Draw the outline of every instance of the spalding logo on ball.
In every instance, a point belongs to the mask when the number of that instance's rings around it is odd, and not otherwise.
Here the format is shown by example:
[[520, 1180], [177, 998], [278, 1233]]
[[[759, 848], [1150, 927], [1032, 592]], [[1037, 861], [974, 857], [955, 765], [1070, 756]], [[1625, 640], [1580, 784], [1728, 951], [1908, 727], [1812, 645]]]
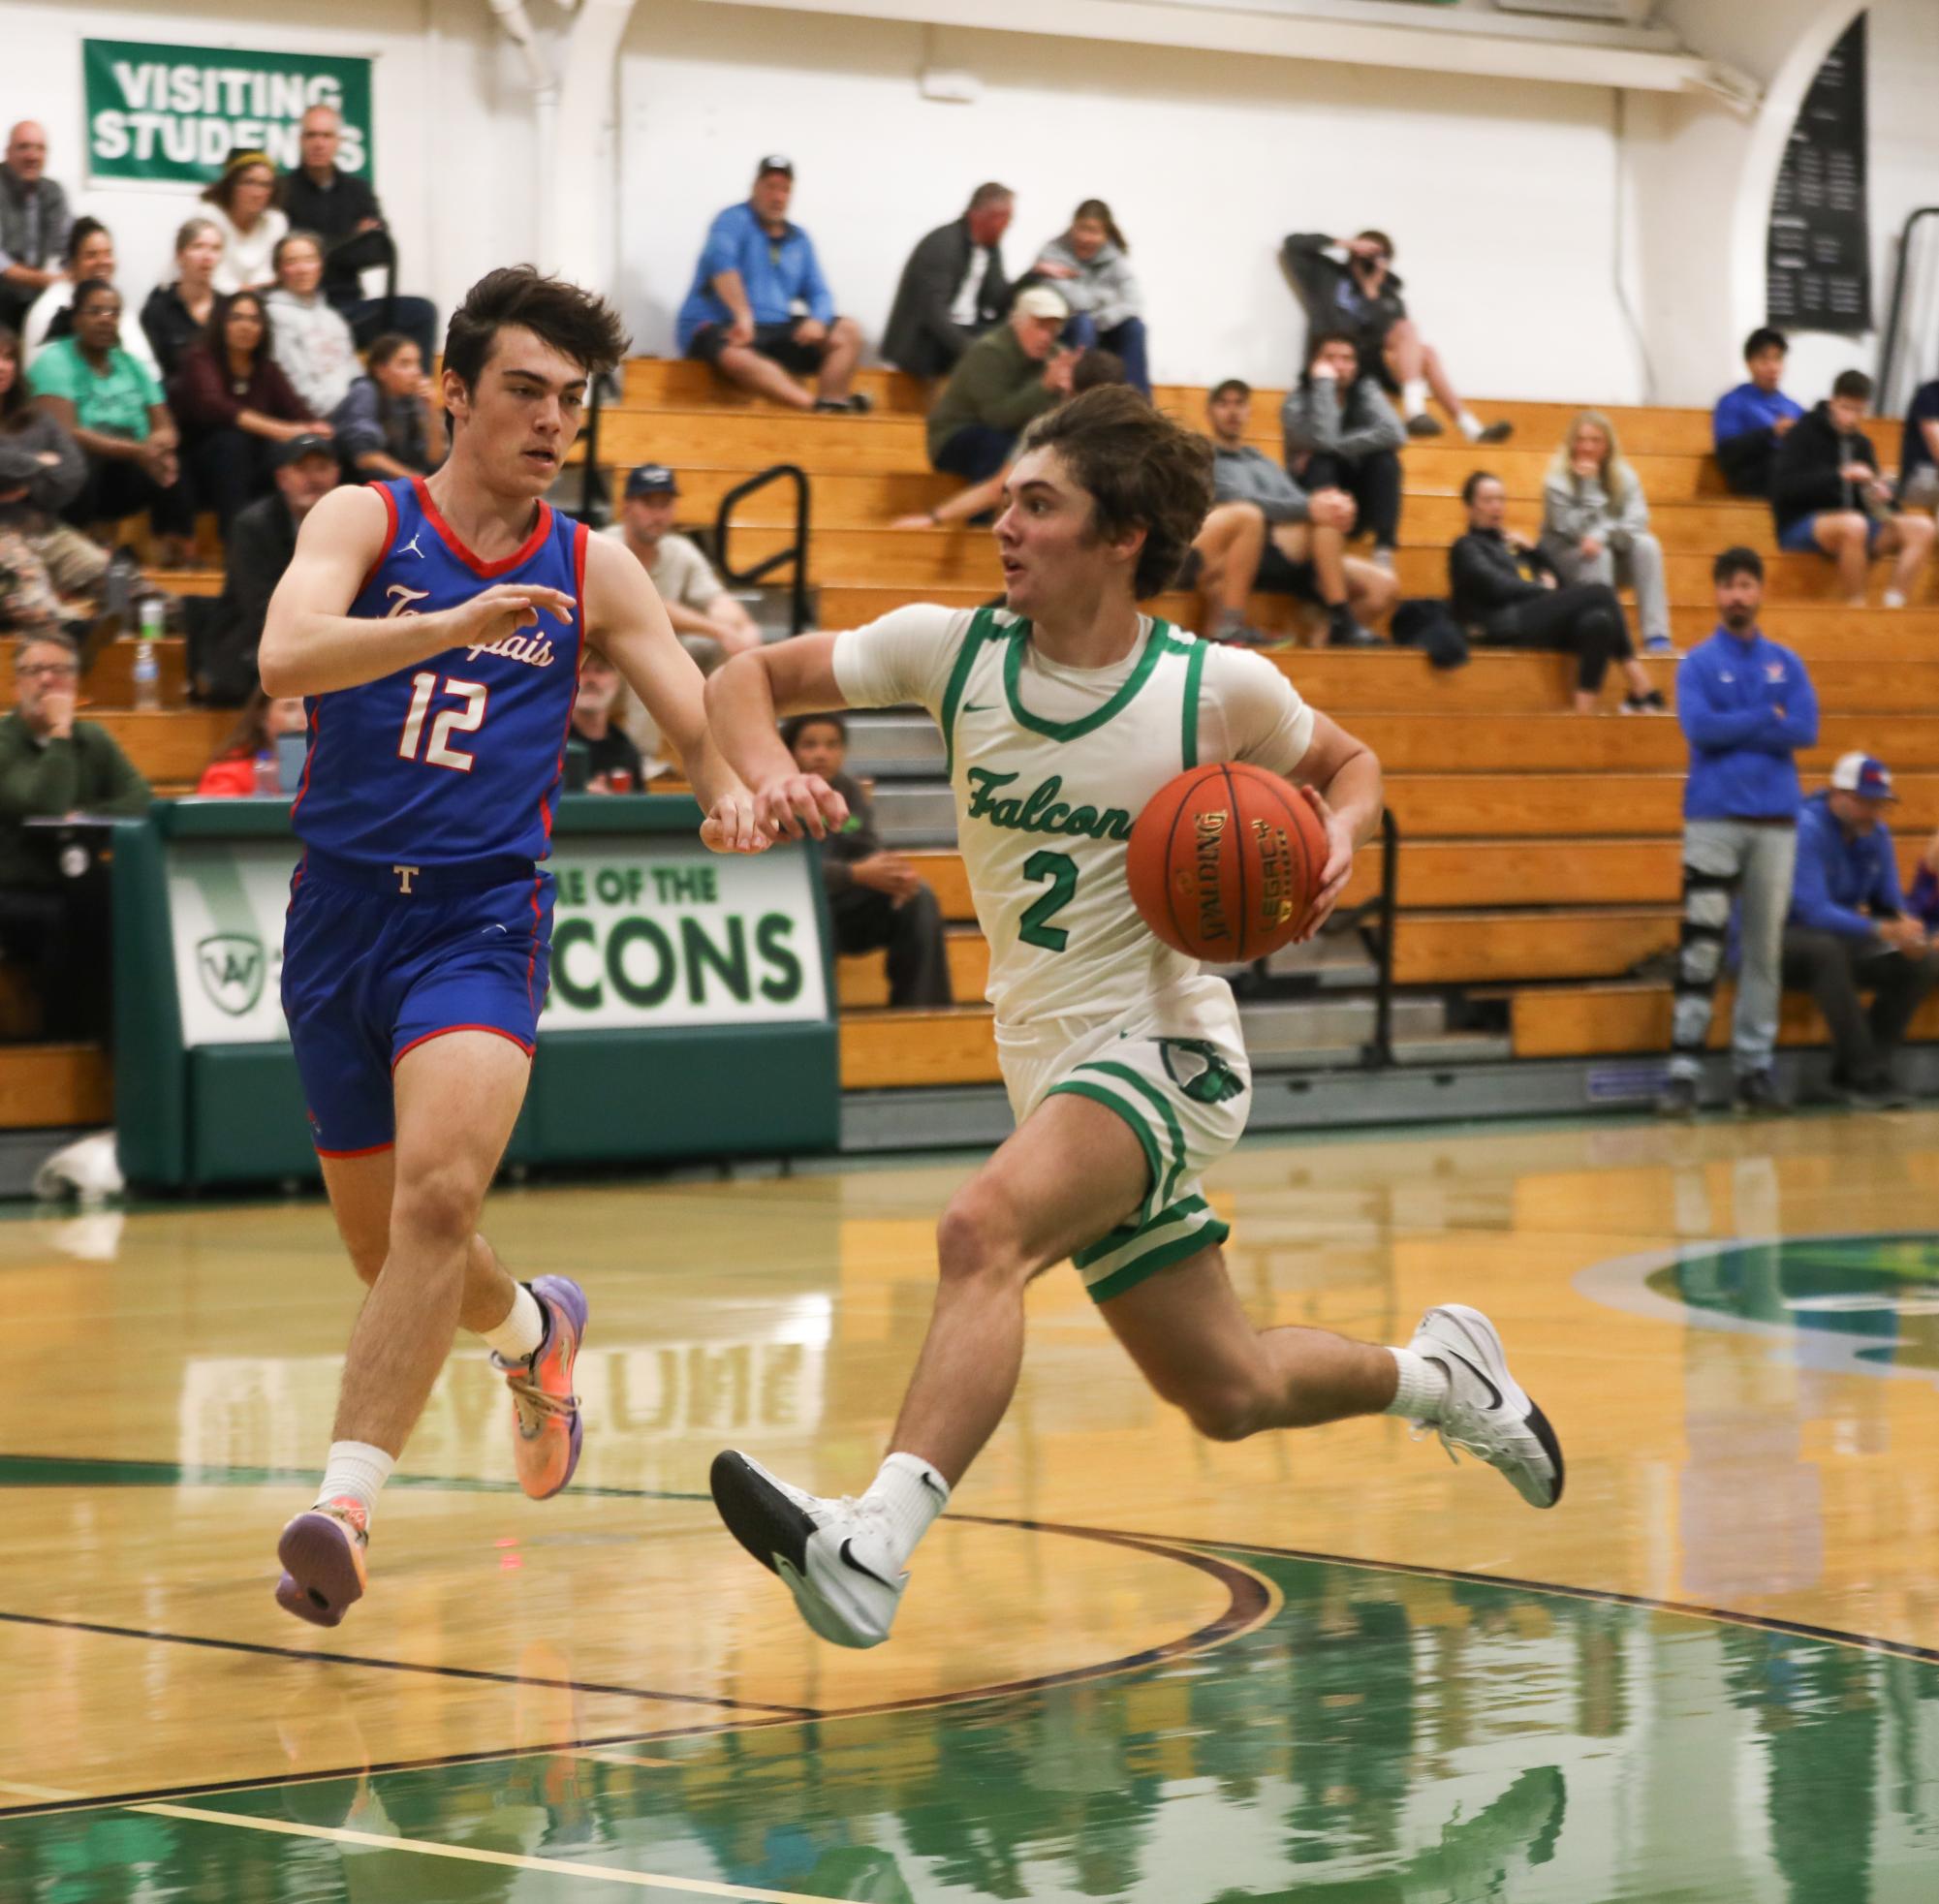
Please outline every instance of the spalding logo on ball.
[[1134, 903], [1154, 934], [1176, 951], [1212, 963], [1244, 963], [1267, 955], [1292, 941], [1313, 901], [1329, 853], [1324, 826], [1308, 802], [1281, 777], [1246, 763], [1222, 763], [1189, 769], [1167, 784], [1145, 806], [1133, 827], [1127, 851], [1127, 875]]

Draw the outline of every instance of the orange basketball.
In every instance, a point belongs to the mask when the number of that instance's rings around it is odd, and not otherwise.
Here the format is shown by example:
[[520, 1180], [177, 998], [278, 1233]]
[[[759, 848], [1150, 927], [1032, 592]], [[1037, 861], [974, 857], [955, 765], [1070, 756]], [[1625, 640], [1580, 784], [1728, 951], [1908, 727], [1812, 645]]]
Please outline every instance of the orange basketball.
[[1132, 827], [1126, 870], [1132, 897], [1145, 922], [1162, 942], [1195, 957], [1217, 963], [1245, 963], [1267, 955], [1290, 942], [1312, 902], [1329, 851], [1322, 822], [1298, 792], [1281, 777], [1246, 763], [1222, 763], [1187, 769], [1152, 796]]

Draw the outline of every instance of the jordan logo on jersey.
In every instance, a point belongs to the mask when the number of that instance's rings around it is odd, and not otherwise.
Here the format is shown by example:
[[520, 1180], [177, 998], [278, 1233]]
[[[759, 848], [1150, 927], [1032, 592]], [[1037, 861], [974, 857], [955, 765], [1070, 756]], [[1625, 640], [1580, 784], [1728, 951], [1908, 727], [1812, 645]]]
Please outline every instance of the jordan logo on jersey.
[[414, 534], [410, 542], [399, 546], [394, 553], [398, 555], [411, 554], [421, 560], [424, 559], [423, 552], [420, 545], [422, 534], [421, 530]]

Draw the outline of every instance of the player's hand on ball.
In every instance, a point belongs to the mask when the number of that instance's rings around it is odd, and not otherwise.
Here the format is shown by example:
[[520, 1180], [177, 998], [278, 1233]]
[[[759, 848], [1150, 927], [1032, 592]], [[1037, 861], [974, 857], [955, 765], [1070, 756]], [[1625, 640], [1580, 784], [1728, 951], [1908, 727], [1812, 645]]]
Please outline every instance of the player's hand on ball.
[[819, 775], [795, 773], [768, 780], [756, 794], [756, 819], [771, 837], [823, 839], [844, 827], [850, 815], [845, 799]]
[[1301, 944], [1313, 938], [1332, 912], [1351, 875], [1355, 843], [1349, 825], [1333, 812], [1316, 789], [1308, 784], [1297, 790], [1322, 823], [1329, 845], [1328, 857], [1321, 873], [1319, 886], [1294, 942]]
[[573, 597], [562, 591], [534, 583], [497, 584], [448, 611], [453, 637], [452, 647], [485, 647], [519, 630], [537, 626], [541, 609], [571, 627], [578, 608]]
[[772, 843], [772, 834], [764, 828], [757, 817], [757, 804], [754, 796], [743, 790], [718, 797], [704, 820], [701, 830], [702, 842], [713, 852], [725, 854], [757, 854], [766, 850]]

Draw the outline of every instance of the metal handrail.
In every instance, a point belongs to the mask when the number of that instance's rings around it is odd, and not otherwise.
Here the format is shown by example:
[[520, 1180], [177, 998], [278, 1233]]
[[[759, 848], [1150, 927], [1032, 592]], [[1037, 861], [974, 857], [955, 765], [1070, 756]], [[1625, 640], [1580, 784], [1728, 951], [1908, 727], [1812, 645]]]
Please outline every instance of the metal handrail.
[[1379, 901], [1380, 927], [1375, 1031], [1362, 1058], [1368, 1068], [1391, 1066], [1394, 1061], [1392, 1023], [1397, 896], [1398, 827], [1391, 806], [1382, 809], [1382, 859], [1381, 890]]
[[[811, 488], [807, 475], [798, 465], [785, 463], [770, 466], [735, 486], [722, 497], [716, 515], [714, 530], [715, 554], [721, 571], [730, 581], [744, 586], [755, 585], [783, 566], [793, 564], [789, 634], [797, 636], [809, 623], [807, 573]], [[782, 480], [791, 480], [796, 487], [795, 538], [792, 544], [743, 570], [735, 567], [728, 552], [732, 512], [737, 503], [770, 484]]]
[[1939, 204], [1919, 207], [1910, 213], [1901, 229], [1889, 315], [1882, 341], [1877, 382], [1879, 401], [1882, 407], [1891, 405], [1893, 381], [1897, 370], [1905, 301], [1916, 229], [1923, 220], [1939, 217]]

